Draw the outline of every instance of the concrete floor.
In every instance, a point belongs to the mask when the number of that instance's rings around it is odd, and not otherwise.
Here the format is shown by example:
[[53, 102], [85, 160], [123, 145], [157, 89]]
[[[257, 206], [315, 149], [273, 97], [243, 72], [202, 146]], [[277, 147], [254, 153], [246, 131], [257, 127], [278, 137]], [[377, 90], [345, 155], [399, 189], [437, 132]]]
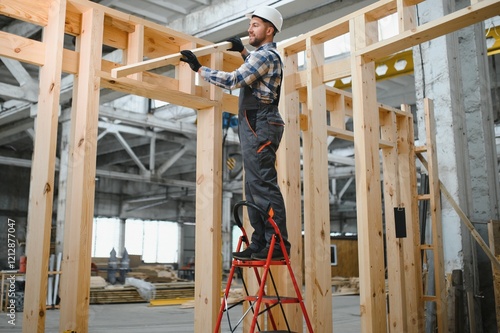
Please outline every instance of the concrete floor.
[[[178, 306], [163, 306], [149, 307], [147, 303], [135, 303], [131, 304], [90, 305], [89, 333], [133, 333], [137, 332], [144, 333], [192, 333], [194, 325], [194, 308], [183, 309]], [[332, 296], [334, 332], [347, 333], [360, 333], [359, 301], [359, 295]], [[0, 313], [0, 333], [9, 333], [22, 332], [22, 313], [16, 313], [15, 327], [9, 324], [9, 319], [6, 313]], [[58, 333], [59, 319], [59, 310], [47, 310], [45, 333]], [[235, 323], [241, 313], [240, 309], [235, 308], [230, 311], [231, 315], [235, 314]], [[221, 332], [230, 332], [226, 324]], [[241, 328], [235, 332], [242, 332]], [[223, 324], [228, 323], [224, 319]]]

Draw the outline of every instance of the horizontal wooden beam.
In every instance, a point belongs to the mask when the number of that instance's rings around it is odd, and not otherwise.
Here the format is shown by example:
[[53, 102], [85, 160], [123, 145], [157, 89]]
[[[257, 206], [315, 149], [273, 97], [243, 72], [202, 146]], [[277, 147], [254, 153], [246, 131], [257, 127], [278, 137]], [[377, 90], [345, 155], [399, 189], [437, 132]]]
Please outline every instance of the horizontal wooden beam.
[[109, 73], [101, 71], [99, 74], [101, 78], [101, 88], [108, 88], [116, 91], [120, 91], [129, 94], [141, 96], [157, 100], [165, 101], [176, 105], [188, 107], [195, 109], [202, 109], [213, 106], [216, 102], [200, 96], [172, 90], [164, 89], [156, 84], [147, 83], [128, 78], [113, 79]]
[[[120, 78], [132, 74], [161, 67], [172, 64], [178, 64], [182, 56], [181, 53], [176, 53], [144, 61], [115, 68], [111, 70], [111, 76], [114, 78]], [[204, 56], [215, 52], [224, 51], [232, 47], [232, 43], [225, 41], [215, 44], [213, 44], [194, 49], [191, 51], [198, 57]], [[248, 37], [246, 37], [241, 39], [244, 44], [248, 44]]]
[[48, 10], [50, 3], [49, 1], [37, 1], [35, 6], [31, 1], [7, 0], [2, 0], [2, 4], [0, 10], [3, 15], [44, 27], [47, 25], [48, 19]]
[[393, 37], [373, 44], [363, 48], [356, 52], [356, 55], [364, 57], [365, 61], [373, 61], [411, 47], [458, 30], [465, 27], [481, 22], [500, 13], [500, 1], [496, 0], [483, 0], [465, 8], [456, 11], [410, 30], [405, 31]]

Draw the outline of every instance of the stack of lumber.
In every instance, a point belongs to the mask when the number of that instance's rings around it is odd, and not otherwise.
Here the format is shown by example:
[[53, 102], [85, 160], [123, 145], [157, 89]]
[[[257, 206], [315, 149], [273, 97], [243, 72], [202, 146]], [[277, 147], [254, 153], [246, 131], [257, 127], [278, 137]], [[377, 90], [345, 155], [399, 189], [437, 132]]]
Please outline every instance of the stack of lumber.
[[183, 281], [183, 279], [179, 279], [176, 272], [171, 266], [167, 265], [139, 265], [139, 266], [131, 268], [131, 271], [127, 273], [127, 277], [131, 277], [144, 280], [145, 281], [153, 283], [165, 283], [179, 281]]
[[[100, 304], [123, 303], [132, 303], [147, 302], [147, 300], [143, 299], [135, 287], [119, 285], [107, 285], [106, 287], [92, 288], [90, 290], [90, 304]], [[155, 299], [165, 299], [188, 298], [194, 297], [194, 282], [173, 282], [171, 283], [155, 283], [154, 285], [156, 290]]]
[[359, 278], [357, 277], [332, 277], [332, 290], [334, 294], [340, 294], [344, 295], [355, 294], [359, 294]]

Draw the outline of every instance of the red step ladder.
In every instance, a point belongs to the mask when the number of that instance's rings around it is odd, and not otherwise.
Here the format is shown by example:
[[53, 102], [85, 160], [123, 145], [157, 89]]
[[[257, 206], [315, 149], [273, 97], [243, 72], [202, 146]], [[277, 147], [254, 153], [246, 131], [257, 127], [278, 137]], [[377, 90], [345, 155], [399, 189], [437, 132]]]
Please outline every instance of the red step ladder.
[[[240, 206], [247, 206], [258, 210], [267, 220], [273, 226], [275, 233], [271, 241], [269, 254], [266, 260], [241, 260], [233, 258], [232, 264], [222, 300], [214, 333], [219, 333], [223, 314], [226, 312], [229, 329], [231, 333], [236, 332], [236, 330], [246, 316], [251, 312], [253, 316], [249, 332], [254, 333], [257, 326], [258, 332], [284, 332], [292, 333], [284, 311], [283, 304], [299, 304], [301, 308], [309, 333], [313, 333], [313, 331], [301, 293], [294, 275], [286, 249], [279, 230], [273, 218], [273, 210], [269, 213], [252, 203], [247, 201], [240, 201], [233, 208], [234, 219], [241, 230], [242, 234], [239, 239], [236, 251], [241, 251], [244, 242], [247, 248], [249, 245], [248, 237], [239, 217], [238, 210]], [[245, 281], [242, 276], [243, 285], [246, 295], [243, 300], [235, 304], [228, 305], [227, 300], [235, 271], [245, 267], [253, 269], [259, 287], [258, 294], [253, 296], [249, 294]], [[286, 265], [296, 293], [296, 297], [288, 297], [279, 295], [270, 267], [280, 265]], [[230, 309], [244, 302], [250, 303], [248, 309], [233, 327], [230, 319], [229, 312]], [[278, 330], [271, 309], [279, 305], [285, 322], [287, 330]], [[272, 330], [262, 331], [258, 322], [258, 316], [267, 313], [269, 321]], [[284, 260], [272, 260], [272, 255], [277, 241], [284, 256]], [[274, 288], [275, 295], [266, 295], [265, 291], [266, 281], [269, 276]], [[263, 267], [262, 277], [259, 273], [258, 267]]]

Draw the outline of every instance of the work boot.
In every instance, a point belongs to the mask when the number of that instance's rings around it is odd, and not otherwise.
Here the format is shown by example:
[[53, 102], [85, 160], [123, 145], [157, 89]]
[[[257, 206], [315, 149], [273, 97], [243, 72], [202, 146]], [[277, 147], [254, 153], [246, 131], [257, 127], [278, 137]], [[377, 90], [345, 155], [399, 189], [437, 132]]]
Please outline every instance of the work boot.
[[232, 253], [233, 257], [239, 260], [251, 260], [253, 254], [259, 252], [258, 250], [255, 250], [249, 247], [248, 246], [245, 250], [238, 252], [234, 252]]
[[[265, 247], [262, 251], [255, 253], [251, 255], [251, 259], [258, 260], [267, 260], [267, 257], [269, 252], [269, 248]], [[272, 260], [284, 260], [285, 258], [281, 250], [282, 249], [274, 249], [273, 253], [272, 254]]]

